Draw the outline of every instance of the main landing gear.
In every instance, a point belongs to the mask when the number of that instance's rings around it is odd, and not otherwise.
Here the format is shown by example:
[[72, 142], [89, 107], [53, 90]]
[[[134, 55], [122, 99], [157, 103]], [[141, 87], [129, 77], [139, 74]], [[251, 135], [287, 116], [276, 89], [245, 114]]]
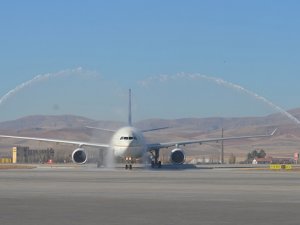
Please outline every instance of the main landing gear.
[[151, 168], [161, 168], [161, 161], [158, 161], [156, 164], [155, 161], [151, 161]]
[[153, 160], [151, 162], [151, 168], [161, 168], [161, 161], [157, 160], [159, 159], [159, 149], [155, 149], [151, 151], [152, 156]]

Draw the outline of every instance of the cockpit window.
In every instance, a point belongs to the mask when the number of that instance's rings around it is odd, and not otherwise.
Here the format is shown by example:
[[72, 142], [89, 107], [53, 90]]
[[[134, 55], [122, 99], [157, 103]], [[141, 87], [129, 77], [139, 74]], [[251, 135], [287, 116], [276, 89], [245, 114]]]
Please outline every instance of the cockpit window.
[[127, 137], [122, 137], [124, 136], [120, 137], [120, 140], [137, 140], [137, 137], [133, 136]]

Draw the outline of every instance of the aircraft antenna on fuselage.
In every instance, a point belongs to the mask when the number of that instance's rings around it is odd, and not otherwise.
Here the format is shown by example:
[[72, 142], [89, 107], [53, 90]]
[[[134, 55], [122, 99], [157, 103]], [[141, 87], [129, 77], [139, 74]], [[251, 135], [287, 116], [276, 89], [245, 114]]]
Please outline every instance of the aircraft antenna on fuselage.
[[131, 105], [131, 89], [129, 89], [129, 101], [128, 116], [128, 125], [131, 126], [132, 126], [132, 120]]

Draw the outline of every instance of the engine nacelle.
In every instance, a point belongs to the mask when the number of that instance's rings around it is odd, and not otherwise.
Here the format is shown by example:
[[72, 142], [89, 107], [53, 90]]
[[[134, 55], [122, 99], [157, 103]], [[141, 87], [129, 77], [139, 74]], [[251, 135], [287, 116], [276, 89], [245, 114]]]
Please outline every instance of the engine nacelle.
[[72, 161], [77, 164], [82, 164], [86, 163], [87, 159], [87, 155], [86, 151], [82, 148], [78, 148], [74, 150], [72, 154]]
[[183, 150], [179, 148], [175, 148], [177, 149], [174, 149], [171, 151], [170, 160], [173, 164], [183, 164], [185, 161], [185, 154]]

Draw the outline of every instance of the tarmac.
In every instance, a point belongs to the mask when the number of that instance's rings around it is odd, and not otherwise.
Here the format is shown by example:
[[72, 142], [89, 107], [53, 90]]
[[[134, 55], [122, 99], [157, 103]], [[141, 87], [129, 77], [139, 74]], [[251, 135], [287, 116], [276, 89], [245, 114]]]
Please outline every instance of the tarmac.
[[0, 170], [0, 224], [27, 225], [41, 224], [45, 225], [82, 224], [92, 225], [97, 224], [110, 225], [127, 224], [134, 225], [151, 224], [174, 225], [208, 225], [231, 224], [298, 225], [300, 221], [300, 173], [291, 171], [274, 171], [237, 168], [191, 169], [180, 170], [176, 169], [160, 170], [134, 169], [132, 171], [121, 169], [100, 169], [93, 166], [84, 166], [82, 167], [40, 167], [29, 169]]

